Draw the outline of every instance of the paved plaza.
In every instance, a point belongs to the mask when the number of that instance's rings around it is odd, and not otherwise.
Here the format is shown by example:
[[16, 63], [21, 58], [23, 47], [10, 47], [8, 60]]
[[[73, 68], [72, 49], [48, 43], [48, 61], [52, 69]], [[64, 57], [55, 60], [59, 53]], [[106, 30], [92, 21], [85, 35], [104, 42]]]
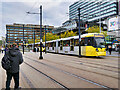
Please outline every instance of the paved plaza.
[[[25, 52], [24, 57], [24, 62], [21, 66], [20, 73], [20, 87], [25, 88], [69, 88], [109, 88], [118, 88], [118, 74], [120, 73], [119, 70], [120, 69], [118, 66], [118, 56], [113, 55], [115, 56], [109, 55], [104, 57], [98, 58], [91, 58], [85, 57], [79, 58], [75, 56], [62, 55], [58, 54], [46, 53], [48, 54], [43, 53], [43, 60], [39, 60], [39, 53], [29, 52]], [[1, 68], [0, 69], [0, 74], [1, 78], [0, 85], [1, 86], [0, 88], [5, 88], [6, 75], [5, 71]], [[11, 88], [15, 87], [14, 86], [14, 82], [12, 79]], [[3, 56], [5, 54], [0, 54], [0, 61]], [[115, 51], [114, 55], [116, 53]]]

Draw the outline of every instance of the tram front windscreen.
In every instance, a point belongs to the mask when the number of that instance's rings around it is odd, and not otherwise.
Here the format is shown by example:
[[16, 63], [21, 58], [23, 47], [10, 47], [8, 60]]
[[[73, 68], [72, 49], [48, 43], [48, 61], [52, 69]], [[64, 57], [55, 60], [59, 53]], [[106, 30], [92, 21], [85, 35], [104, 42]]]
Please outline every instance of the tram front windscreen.
[[103, 37], [96, 37], [94, 38], [95, 42], [95, 46], [98, 48], [105, 48], [105, 38]]

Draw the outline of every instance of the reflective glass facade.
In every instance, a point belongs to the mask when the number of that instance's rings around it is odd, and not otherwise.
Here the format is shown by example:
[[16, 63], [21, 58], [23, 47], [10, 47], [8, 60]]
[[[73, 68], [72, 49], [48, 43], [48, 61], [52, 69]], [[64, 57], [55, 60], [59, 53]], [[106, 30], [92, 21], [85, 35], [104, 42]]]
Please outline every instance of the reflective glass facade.
[[117, 0], [106, 0], [102, 1], [96, 0], [98, 1], [92, 0], [81, 0], [77, 2], [76, 2], [73, 4], [69, 6], [69, 19], [73, 19], [78, 18], [78, 8], [82, 8], [80, 10], [81, 17], [80, 17], [82, 20], [93, 21], [97, 20], [101, 18], [105, 18], [113, 15], [118, 15], [118, 4]]
[[[8, 39], [8, 44], [16, 43], [19, 44], [21, 43], [22, 45], [23, 41], [23, 24], [14, 24], [12, 25], [6, 25], [7, 34], [8, 38], [7, 41]], [[28, 24], [24, 25], [24, 39], [25, 43], [28, 43], [28, 45], [30, 40], [34, 40], [34, 31], [35, 33], [35, 39], [39, 39], [40, 35], [40, 26], [38, 25], [37, 25]], [[54, 27], [52, 26], [47, 26], [46, 29], [47, 32], [51, 32]], [[42, 33], [43, 36], [45, 32], [45, 26], [42, 26], [42, 31], [43, 35]]]

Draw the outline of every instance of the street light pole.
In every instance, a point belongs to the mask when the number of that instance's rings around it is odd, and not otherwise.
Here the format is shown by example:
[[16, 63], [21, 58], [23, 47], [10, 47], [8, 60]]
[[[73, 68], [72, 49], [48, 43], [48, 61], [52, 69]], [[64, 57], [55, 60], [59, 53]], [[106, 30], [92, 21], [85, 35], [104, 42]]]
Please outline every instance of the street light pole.
[[45, 54], [46, 52], [46, 24], [45, 26]]
[[43, 59], [42, 54], [42, 6], [40, 6], [40, 55], [39, 59]]
[[7, 48], [8, 38], [7, 31], [6, 33], [6, 40], [5, 51], [5, 56], [6, 54]]
[[39, 59], [43, 59], [42, 54], [42, 4], [40, 7], [40, 13], [33, 13], [27, 12], [25, 13], [32, 14], [40, 14], [40, 55]]
[[34, 32], [34, 48], [33, 51], [35, 48], [35, 29]]
[[24, 24], [23, 26], [23, 55], [24, 53]]
[[79, 35], [79, 57], [81, 57], [81, 42], [80, 44], [81, 40], [81, 36], [80, 27], [80, 9], [82, 8], [78, 8], [78, 13], [79, 21], [78, 25]]

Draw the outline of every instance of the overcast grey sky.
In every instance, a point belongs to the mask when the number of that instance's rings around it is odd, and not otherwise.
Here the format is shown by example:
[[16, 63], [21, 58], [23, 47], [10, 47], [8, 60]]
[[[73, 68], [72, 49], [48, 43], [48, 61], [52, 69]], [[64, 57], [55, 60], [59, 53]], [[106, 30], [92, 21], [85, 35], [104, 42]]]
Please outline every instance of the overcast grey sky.
[[21, 25], [21, 23], [24, 24], [22, 23], [29, 24], [39, 24], [39, 15], [36, 14], [36, 15], [31, 14], [27, 15], [26, 11], [35, 12], [39, 12], [39, 6], [42, 5], [43, 9], [43, 24], [46, 25], [44, 24], [52, 25], [58, 27], [56, 26], [61, 26], [64, 21], [68, 20], [69, 16], [65, 13], [68, 13], [69, 11], [69, 5], [73, 4], [75, 1], [79, 1], [77, 0], [48, 0], [33, 0], [28, 2], [28, 0], [16, 0], [18, 1], [12, 0], [2, 0], [0, 3], [0, 22], [1, 20], [0, 25], [0, 36], [5, 36], [6, 26], [6, 24], [20, 23]]

